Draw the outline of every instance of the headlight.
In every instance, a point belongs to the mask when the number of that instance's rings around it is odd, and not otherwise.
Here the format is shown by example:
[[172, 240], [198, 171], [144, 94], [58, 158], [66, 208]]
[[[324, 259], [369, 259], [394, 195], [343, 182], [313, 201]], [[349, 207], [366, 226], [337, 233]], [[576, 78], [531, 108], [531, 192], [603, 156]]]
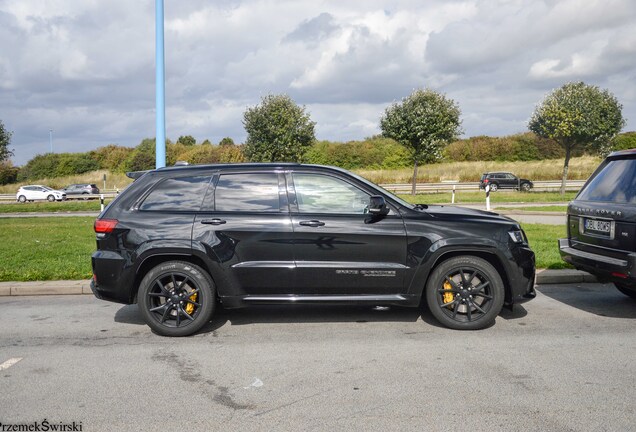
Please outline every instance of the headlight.
[[507, 232], [514, 243], [522, 243], [527, 242], [527, 239], [524, 232], [521, 230], [515, 230]]

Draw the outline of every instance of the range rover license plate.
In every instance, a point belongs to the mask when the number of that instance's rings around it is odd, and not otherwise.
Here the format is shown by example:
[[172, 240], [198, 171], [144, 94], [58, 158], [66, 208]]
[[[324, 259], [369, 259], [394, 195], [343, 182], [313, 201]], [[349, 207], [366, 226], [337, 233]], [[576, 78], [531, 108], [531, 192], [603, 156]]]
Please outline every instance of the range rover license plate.
[[585, 233], [590, 232], [589, 233], [598, 235], [600, 234], [609, 236], [611, 231], [611, 226], [612, 222], [610, 221], [591, 219], [585, 219], [584, 223]]

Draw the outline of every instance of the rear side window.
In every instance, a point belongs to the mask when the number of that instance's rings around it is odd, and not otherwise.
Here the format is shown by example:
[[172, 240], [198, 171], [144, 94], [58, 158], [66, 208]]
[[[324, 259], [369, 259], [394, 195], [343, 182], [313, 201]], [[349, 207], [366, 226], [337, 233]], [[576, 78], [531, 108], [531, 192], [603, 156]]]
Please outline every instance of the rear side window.
[[159, 183], [149, 194], [139, 208], [140, 210], [149, 211], [199, 211], [204, 197], [210, 181], [210, 176], [195, 176], [191, 177], [187, 177], [169, 178]]
[[578, 200], [636, 204], [636, 159], [624, 159], [622, 160], [611, 160], [598, 172], [577, 197]]
[[224, 212], [281, 212], [281, 207], [279, 189], [278, 173], [238, 173], [236, 174], [223, 174], [220, 176], [214, 192], [214, 207], [215, 211]]

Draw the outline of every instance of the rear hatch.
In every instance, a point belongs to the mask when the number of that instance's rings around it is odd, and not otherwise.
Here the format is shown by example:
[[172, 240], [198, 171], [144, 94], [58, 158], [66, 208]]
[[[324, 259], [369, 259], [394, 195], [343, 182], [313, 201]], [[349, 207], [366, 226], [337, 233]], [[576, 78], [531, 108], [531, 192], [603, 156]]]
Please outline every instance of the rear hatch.
[[571, 241], [570, 247], [588, 252], [597, 253], [618, 258], [624, 258], [624, 253], [636, 252], [636, 152], [627, 154], [622, 153], [616, 156], [611, 156], [604, 161], [586, 183], [575, 199], [568, 207], [568, 235]]

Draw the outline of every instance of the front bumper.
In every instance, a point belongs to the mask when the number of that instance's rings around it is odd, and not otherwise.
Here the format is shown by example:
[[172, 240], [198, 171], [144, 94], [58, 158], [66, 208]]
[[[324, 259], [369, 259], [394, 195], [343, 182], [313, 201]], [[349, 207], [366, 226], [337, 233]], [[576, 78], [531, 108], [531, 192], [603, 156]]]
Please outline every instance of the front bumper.
[[626, 253], [623, 258], [617, 258], [588, 252], [573, 248], [569, 239], [566, 238], [558, 240], [560, 254], [563, 260], [578, 269], [586, 271], [596, 276], [599, 280], [604, 281], [619, 282], [631, 284], [636, 284], [636, 253]]
[[513, 259], [508, 274], [510, 281], [510, 297], [506, 299], [506, 304], [510, 305], [524, 303], [533, 299], [536, 297], [536, 292], [534, 287], [536, 270], [535, 265], [535, 254], [528, 246], [521, 246], [513, 250]]

